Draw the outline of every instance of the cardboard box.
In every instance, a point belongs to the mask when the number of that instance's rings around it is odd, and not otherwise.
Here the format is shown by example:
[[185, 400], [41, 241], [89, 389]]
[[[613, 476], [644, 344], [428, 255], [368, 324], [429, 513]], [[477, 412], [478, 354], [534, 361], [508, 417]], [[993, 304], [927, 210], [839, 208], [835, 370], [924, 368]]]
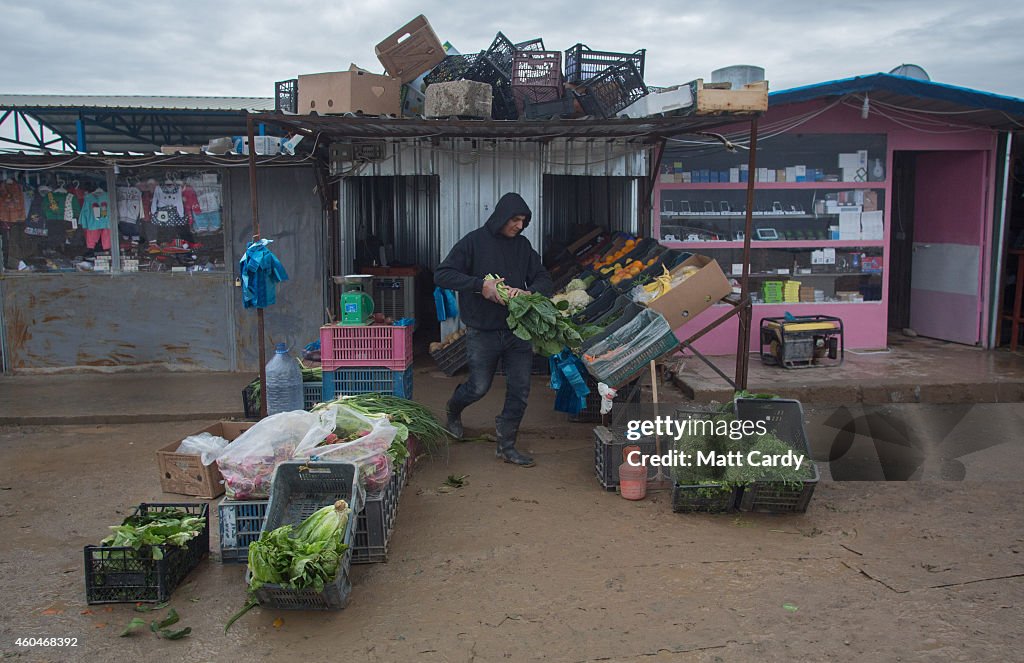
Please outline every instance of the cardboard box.
[[402, 83], [409, 83], [441, 62], [445, 56], [445, 50], [425, 16], [421, 14], [376, 45], [375, 54], [389, 75], [399, 78]]
[[671, 271], [674, 276], [688, 266], [695, 266], [699, 268], [697, 272], [662, 296], [648, 304], [649, 308], [663, 315], [673, 329], [677, 329], [696, 316], [732, 292], [732, 288], [716, 260], [701, 255], [693, 255]]
[[[202, 464], [200, 455], [178, 454], [175, 450], [182, 444], [180, 439], [158, 450], [157, 455], [161, 488], [165, 492], [199, 497], [205, 499], [214, 499], [225, 492], [220, 471], [215, 463], [206, 467]], [[237, 422], [221, 421], [199, 432], [208, 432], [232, 441], [254, 425], [254, 422]]]
[[[261, 155], [276, 155], [280, 153], [280, 149], [281, 137], [275, 136], [254, 136], [254, 140], [256, 147], [256, 154]], [[239, 154], [249, 155], [248, 136], [234, 136], [234, 151]]]
[[201, 146], [193, 145], [164, 145], [160, 147], [160, 153], [168, 155], [173, 155], [181, 153], [190, 154], [200, 154], [202, 150]]
[[299, 95], [298, 114], [317, 113], [321, 115], [351, 113], [361, 113], [367, 115], [399, 115], [401, 111], [401, 81], [395, 77], [373, 74], [352, 65], [348, 71], [300, 75], [298, 79]]

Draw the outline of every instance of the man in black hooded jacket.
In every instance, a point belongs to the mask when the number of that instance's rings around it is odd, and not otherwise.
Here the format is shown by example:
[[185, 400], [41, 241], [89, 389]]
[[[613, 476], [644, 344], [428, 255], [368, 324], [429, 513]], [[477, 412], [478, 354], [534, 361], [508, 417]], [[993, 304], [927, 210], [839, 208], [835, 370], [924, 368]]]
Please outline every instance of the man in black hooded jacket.
[[502, 196], [484, 225], [464, 236], [454, 247], [435, 272], [435, 284], [460, 293], [460, 314], [467, 327], [468, 380], [457, 387], [447, 405], [447, 429], [460, 438], [463, 434], [461, 415], [466, 407], [479, 400], [489, 391], [499, 359], [505, 370], [507, 385], [504, 408], [496, 418], [497, 455], [507, 462], [526, 467], [534, 466], [533, 459], [515, 449], [519, 426], [527, 405], [533, 356], [531, 344], [515, 336], [507, 325], [507, 310], [497, 292], [498, 281], [483, 278], [489, 274], [497, 275], [510, 289], [512, 297], [536, 291], [549, 297], [553, 294], [553, 283], [539, 256], [522, 232], [530, 223], [532, 212], [522, 197], [514, 192]]

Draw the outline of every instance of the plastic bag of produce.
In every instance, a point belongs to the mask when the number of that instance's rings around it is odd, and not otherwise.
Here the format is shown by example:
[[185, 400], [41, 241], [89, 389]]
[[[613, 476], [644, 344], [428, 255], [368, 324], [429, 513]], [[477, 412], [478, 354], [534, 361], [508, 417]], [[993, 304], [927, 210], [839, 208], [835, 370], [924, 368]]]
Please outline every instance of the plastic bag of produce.
[[212, 434], [204, 431], [204, 432], [186, 437], [177, 448], [176, 453], [185, 454], [200, 455], [202, 464], [205, 465], [211, 465], [222, 454], [224, 449], [230, 442], [226, 439]]
[[584, 354], [583, 359], [588, 371], [600, 381], [605, 381], [619, 371], [639, 362], [642, 354], [665, 336], [672, 333], [671, 327], [664, 317], [649, 309], [644, 309], [631, 320], [594, 345]]
[[360, 480], [369, 495], [378, 492], [386, 487], [393, 471], [386, 452], [395, 438], [398, 429], [385, 417], [372, 417], [337, 402], [327, 403], [320, 412], [330, 412], [335, 427], [319, 440], [309, 437], [305, 438], [294, 453], [297, 458], [315, 458], [326, 461], [343, 461], [355, 463], [360, 468]]
[[258, 422], [231, 443], [217, 459], [217, 464], [223, 476], [227, 498], [240, 500], [269, 498], [270, 483], [276, 468], [280, 463], [292, 459], [303, 444], [314, 445], [335, 430], [335, 414], [332, 410], [313, 413], [301, 411], [291, 411], [270, 416]]

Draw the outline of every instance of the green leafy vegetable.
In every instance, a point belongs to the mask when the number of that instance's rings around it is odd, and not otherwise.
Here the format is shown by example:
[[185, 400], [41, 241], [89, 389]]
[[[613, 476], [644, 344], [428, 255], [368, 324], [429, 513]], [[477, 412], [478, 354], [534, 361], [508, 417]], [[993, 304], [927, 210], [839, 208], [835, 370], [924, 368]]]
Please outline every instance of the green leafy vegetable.
[[371, 417], [386, 415], [399, 431], [396, 442], [400, 440], [402, 449], [392, 452], [396, 445], [389, 449], [389, 454], [398, 463], [403, 460], [407, 452], [403, 443], [410, 434], [427, 447], [428, 452], [433, 453], [454, 438], [440, 423], [428, 408], [419, 403], [399, 397], [386, 394], [367, 393], [340, 397], [329, 403], [317, 406], [314, 411], [327, 407], [334, 403], [342, 404]]
[[[171, 640], [177, 640], [189, 635], [191, 632], [191, 627], [186, 627], [177, 631], [171, 631], [169, 627], [179, 622], [180, 618], [175, 609], [171, 608], [162, 620], [152, 620], [148, 625], [151, 632], [159, 638]], [[146, 621], [140, 617], [135, 617], [130, 621], [119, 635], [122, 637], [127, 637], [137, 630], [147, 625]], [[160, 608], [151, 608], [155, 610]], [[166, 606], [166, 603], [161, 605]]]
[[[532, 344], [535, 353], [548, 357], [559, 353], [567, 347], [575, 351], [582, 345], [583, 338], [578, 327], [562, 315], [556, 303], [539, 293], [522, 294], [512, 298], [510, 290], [504, 283], [499, 281], [496, 287], [500, 296], [508, 308], [507, 324], [516, 336]], [[484, 277], [488, 280], [496, 280], [502, 277], [490, 274]]]
[[129, 517], [120, 525], [111, 527], [114, 533], [102, 540], [100, 545], [106, 547], [130, 547], [137, 550], [147, 547], [154, 560], [163, 559], [163, 550], [159, 547], [166, 544], [183, 547], [202, 532], [206, 525], [206, 518], [198, 516], [194, 516], [183, 510], [163, 510], [155, 509], [146, 513]]
[[321, 593], [326, 584], [335, 580], [342, 558], [348, 547], [343, 541], [343, 536], [351, 515], [351, 509], [343, 499], [321, 508], [297, 526], [285, 525], [261, 534], [260, 538], [249, 545], [248, 563], [251, 574], [249, 586], [250, 599], [242, 609], [231, 618], [225, 627], [225, 633], [235, 621], [255, 606], [255, 592], [266, 583], [293, 590], [310, 589]]

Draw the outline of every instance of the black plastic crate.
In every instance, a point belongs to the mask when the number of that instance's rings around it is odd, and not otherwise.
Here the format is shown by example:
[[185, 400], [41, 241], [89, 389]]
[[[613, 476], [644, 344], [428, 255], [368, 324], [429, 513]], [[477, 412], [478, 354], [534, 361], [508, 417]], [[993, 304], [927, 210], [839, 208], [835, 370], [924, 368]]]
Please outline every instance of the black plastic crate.
[[356, 527], [351, 561], [353, 564], [387, 562], [388, 550], [396, 518], [400, 495], [405, 483], [406, 469], [404, 464], [394, 468], [386, 489], [375, 495], [368, 495], [365, 499], [365, 506], [356, 519]]
[[735, 400], [735, 411], [738, 419], [755, 421], [764, 420], [769, 431], [796, 451], [804, 453], [813, 470], [813, 477], [796, 484], [766, 481], [749, 484], [743, 488], [739, 503], [739, 510], [772, 513], [801, 513], [806, 511], [819, 479], [819, 471], [810, 456], [802, 407], [799, 401], [787, 399], [740, 398]]
[[725, 488], [719, 484], [689, 485], [674, 484], [672, 495], [672, 508], [674, 512], [683, 513], [701, 512], [706, 513], [722, 513], [736, 509], [739, 492], [738, 488]]
[[591, 323], [611, 309], [619, 295], [611, 288], [605, 287], [601, 293], [595, 297], [593, 301], [581, 311], [572, 316], [572, 321], [577, 325]]
[[[599, 423], [603, 420], [600, 410], [602, 398], [598, 391], [598, 384], [596, 380], [584, 371], [582, 374], [590, 391], [586, 397], [586, 404], [583, 410], [576, 414], [568, 414], [568, 421], [576, 423]], [[613, 408], [609, 418], [615, 415], [616, 408], [629, 404], [640, 404], [642, 390], [639, 384], [640, 380], [636, 379], [618, 389], [613, 402]]]
[[601, 327], [607, 327], [617, 320], [633, 302], [630, 298], [619, 294], [615, 299], [611, 307], [591, 322]]
[[448, 55], [424, 77], [424, 84], [428, 85], [436, 83], [456, 81], [464, 79], [467, 73], [471, 70], [479, 56], [478, 54], [459, 54], [455, 55]]
[[275, 83], [275, 111], [278, 113], [297, 113], [298, 107], [298, 79], [290, 79], [283, 81], [279, 81]]
[[545, 119], [570, 118], [579, 114], [576, 108], [576, 96], [571, 90], [556, 100], [534, 103], [524, 103], [523, 115], [525, 119]]
[[516, 43], [514, 46], [516, 51], [545, 51], [544, 43], [542, 38], [536, 38], [534, 39]]
[[601, 118], [615, 117], [617, 113], [647, 94], [648, 90], [641, 76], [633, 62], [628, 61], [615, 64], [581, 84], [586, 92], [580, 95], [580, 102], [586, 114]]
[[644, 76], [645, 49], [641, 49], [631, 53], [610, 52], [593, 50], [584, 44], [579, 43], [565, 51], [565, 80], [570, 83], [578, 83], [591, 78], [602, 72], [608, 67], [624, 60], [633, 63], [641, 78]]
[[555, 292], [561, 292], [571, 281], [580, 276], [582, 270], [578, 265], [572, 264], [571, 267], [560, 276], [553, 281]]
[[467, 344], [466, 334], [464, 334], [448, 346], [440, 350], [430, 353], [440, 370], [450, 377], [454, 375], [468, 363]]
[[[242, 397], [244, 416], [245, 419], [260, 419], [260, 400], [257, 396], [252, 384], [251, 383], [242, 390]], [[314, 382], [309, 382], [303, 381], [304, 409], [308, 411], [317, 404], [322, 402], [322, 384], [320, 381]]]
[[340, 562], [335, 580], [319, 592], [312, 588], [300, 590], [287, 589], [277, 585], [265, 584], [256, 591], [256, 598], [261, 606], [274, 609], [307, 610], [338, 610], [347, 605], [351, 589], [349, 578], [357, 516], [364, 504], [363, 490], [356, 478], [358, 470], [355, 464], [334, 462], [288, 461], [278, 466], [275, 472], [267, 516], [264, 523], [264, 531], [270, 531], [286, 524], [296, 525], [319, 509], [342, 499], [346, 500], [353, 514], [345, 528], [343, 542], [349, 546]]
[[153, 603], [165, 602], [190, 571], [194, 569], [209, 552], [209, 506], [204, 503], [143, 503], [136, 508], [132, 515], [145, 515], [152, 511], [172, 509], [185, 511], [194, 516], [203, 517], [206, 521], [201, 533], [183, 547], [167, 544], [159, 546], [162, 559], [154, 559], [152, 547], [145, 546], [137, 550], [130, 547], [88, 546], [84, 547], [86, 598], [89, 604], [142, 602]]
[[515, 44], [499, 31], [491, 45], [481, 54], [489, 61], [509, 80], [512, 75], [512, 67], [514, 54], [516, 50]]

